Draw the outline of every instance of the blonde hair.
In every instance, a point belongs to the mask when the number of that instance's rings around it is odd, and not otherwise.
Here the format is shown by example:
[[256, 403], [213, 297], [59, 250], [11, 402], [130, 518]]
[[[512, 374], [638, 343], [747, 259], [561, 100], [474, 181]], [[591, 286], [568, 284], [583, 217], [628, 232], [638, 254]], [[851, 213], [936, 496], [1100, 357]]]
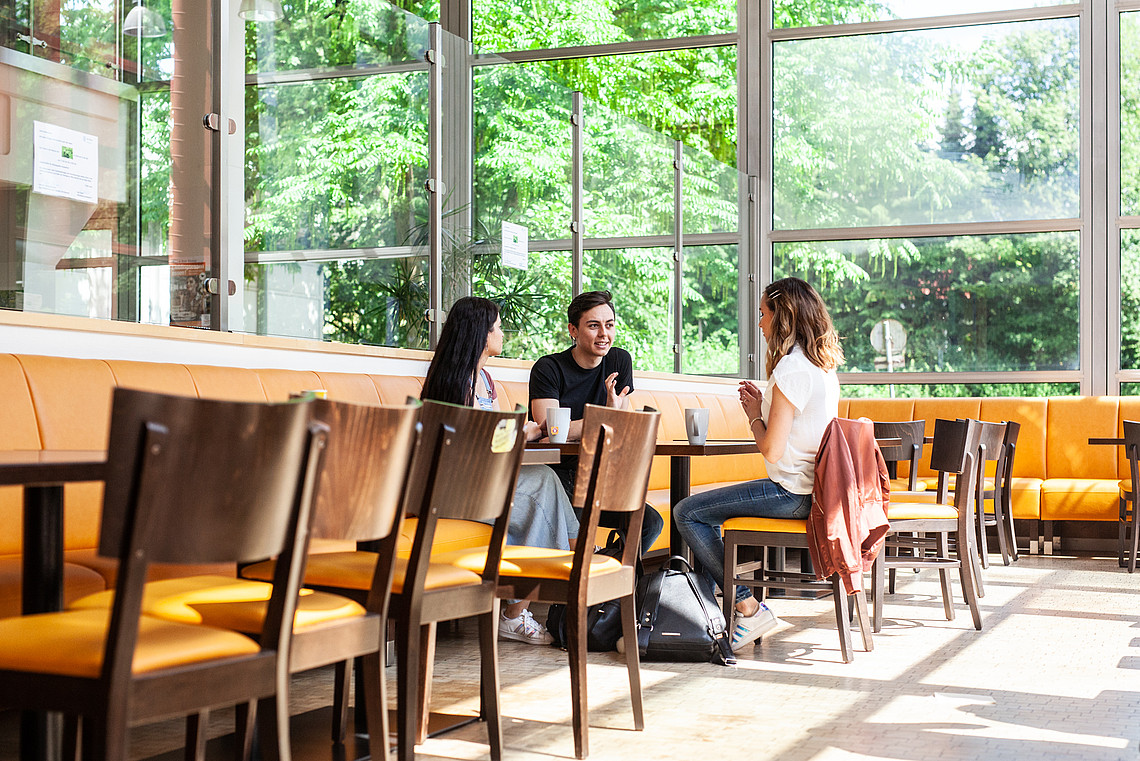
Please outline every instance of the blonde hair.
[[844, 357], [838, 336], [823, 300], [811, 285], [799, 278], [789, 277], [773, 282], [765, 288], [762, 295], [772, 316], [767, 346], [766, 373], [770, 376], [776, 364], [798, 344], [811, 363], [825, 371], [835, 369], [843, 362]]

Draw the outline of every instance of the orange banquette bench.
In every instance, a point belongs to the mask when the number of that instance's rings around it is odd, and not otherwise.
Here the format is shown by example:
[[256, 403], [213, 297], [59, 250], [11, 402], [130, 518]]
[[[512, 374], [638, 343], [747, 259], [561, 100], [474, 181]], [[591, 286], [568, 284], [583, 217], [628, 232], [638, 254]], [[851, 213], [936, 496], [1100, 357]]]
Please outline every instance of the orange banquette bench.
[[[0, 426], [5, 433], [0, 442], [3, 449], [102, 449], [106, 444], [112, 387], [123, 386], [194, 396], [240, 400], [285, 401], [293, 391], [326, 388], [332, 398], [366, 404], [403, 402], [408, 396], [419, 396], [423, 379], [409, 376], [300, 371], [0, 354]], [[840, 415], [885, 420], [926, 419], [929, 434], [937, 417], [972, 417], [996, 421], [1014, 419], [1022, 423], [1014, 471], [1013, 513], [1017, 519], [1047, 522], [1062, 520], [1115, 521], [1117, 517], [1117, 481], [1129, 468], [1122, 452], [1087, 445], [1088, 436], [1121, 436], [1123, 419], [1140, 419], [1140, 397], [1059, 397], [1055, 398], [931, 399], [843, 399]], [[101, 484], [72, 484], [65, 489], [65, 602], [113, 584], [116, 563], [96, 556]], [[664, 441], [684, 438], [682, 409], [699, 405], [710, 408], [709, 438], [743, 438], [750, 435], [735, 393], [720, 393], [724, 386], [705, 392], [636, 391], [632, 403], [662, 411], [659, 438]], [[19, 613], [23, 492], [20, 487], [2, 487], [0, 499], [0, 617]], [[694, 492], [765, 475], [760, 454], [694, 458], [691, 469]], [[657, 457], [651, 474], [649, 502], [668, 519], [669, 459]], [[503, 405], [527, 404], [526, 382], [498, 382]], [[461, 549], [470, 538], [461, 533], [440, 536], [440, 550]], [[920, 476], [931, 476], [927, 457], [919, 464]], [[666, 530], [652, 549], [663, 550], [668, 542]]]

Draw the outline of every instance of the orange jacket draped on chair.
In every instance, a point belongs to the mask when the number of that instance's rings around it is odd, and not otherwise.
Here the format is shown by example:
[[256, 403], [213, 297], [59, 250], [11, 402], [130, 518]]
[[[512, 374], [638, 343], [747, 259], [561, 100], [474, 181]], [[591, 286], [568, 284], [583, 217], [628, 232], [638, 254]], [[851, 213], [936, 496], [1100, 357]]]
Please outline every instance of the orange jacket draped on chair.
[[824, 432], [817, 455], [812, 507], [807, 526], [808, 545], [818, 578], [826, 578], [839, 572], [848, 595], [862, 588], [861, 574], [869, 570], [884, 541], [889, 526], [886, 512], [889, 499], [889, 481], [885, 462], [876, 444], [873, 423], [864, 417], [857, 420], [835, 418]]

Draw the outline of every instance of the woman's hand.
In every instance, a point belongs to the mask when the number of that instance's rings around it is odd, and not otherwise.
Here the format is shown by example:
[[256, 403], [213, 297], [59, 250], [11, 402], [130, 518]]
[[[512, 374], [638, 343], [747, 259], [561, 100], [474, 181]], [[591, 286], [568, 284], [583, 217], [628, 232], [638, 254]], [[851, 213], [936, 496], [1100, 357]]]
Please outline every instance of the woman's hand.
[[524, 433], [526, 441], [535, 441], [541, 438], [545, 435], [542, 427], [533, 421], [526, 421], [524, 424]]
[[762, 416], [763, 394], [755, 384], [747, 380], [742, 380], [739, 385], [738, 390], [741, 405], [748, 419], [751, 420]]
[[624, 408], [627, 395], [630, 390], [627, 385], [619, 394], [616, 390], [616, 385], [618, 373], [614, 372], [605, 379], [605, 384], [607, 391], [607, 407], [618, 408]]

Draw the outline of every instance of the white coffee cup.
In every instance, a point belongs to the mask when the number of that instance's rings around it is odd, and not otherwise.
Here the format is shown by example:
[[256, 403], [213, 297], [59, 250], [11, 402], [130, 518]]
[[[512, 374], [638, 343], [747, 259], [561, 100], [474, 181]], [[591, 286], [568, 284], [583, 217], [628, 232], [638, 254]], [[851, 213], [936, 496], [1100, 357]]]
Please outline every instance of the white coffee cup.
[[686, 408], [684, 411], [686, 432], [689, 443], [693, 445], [701, 445], [706, 443], [708, 430], [709, 414], [709, 409], [705, 408]]
[[546, 420], [549, 441], [553, 443], [567, 443], [570, 424], [570, 408], [566, 407], [548, 408]]

